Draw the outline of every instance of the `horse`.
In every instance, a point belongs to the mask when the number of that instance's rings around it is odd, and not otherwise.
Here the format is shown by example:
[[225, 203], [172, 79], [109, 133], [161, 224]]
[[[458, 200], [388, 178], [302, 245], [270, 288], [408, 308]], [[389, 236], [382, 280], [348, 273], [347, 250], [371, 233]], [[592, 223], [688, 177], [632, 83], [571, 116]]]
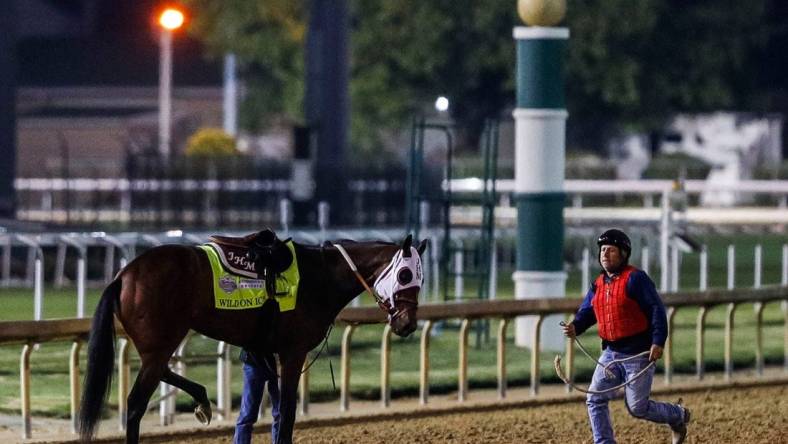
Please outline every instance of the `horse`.
[[[114, 316], [118, 320], [140, 356], [141, 366], [128, 398], [126, 426], [126, 444], [138, 444], [139, 426], [150, 399], [160, 381], [176, 387], [189, 394], [196, 401], [195, 415], [206, 425], [211, 419], [211, 409], [205, 387], [171, 371], [167, 363], [190, 329], [219, 341], [250, 349], [260, 348], [262, 339], [259, 334], [260, 310], [223, 310], [215, 308], [211, 265], [205, 251], [196, 246], [171, 244], [148, 249], [121, 270], [103, 292], [93, 316], [88, 344], [88, 361], [78, 421], [80, 440], [85, 443], [92, 441], [110, 388], [115, 352]], [[266, 350], [278, 355], [280, 364], [281, 422], [277, 444], [291, 444], [296, 411], [297, 386], [307, 353], [320, 344], [342, 308], [372, 284], [379, 304], [388, 314], [388, 322], [395, 334], [406, 337], [416, 329], [416, 316], [421, 282], [406, 287], [396, 281], [413, 276], [413, 271], [423, 280], [420, 258], [427, 246], [426, 239], [413, 248], [410, 234], [401, 245], [380, 241], [358, 242], [345, 240], [319, 245], [304, 245], [292, 242], [301, 278], [297, 291], [297, 303], [294, 309], [280, 313], [270, 332]], [[414, 259], [417, 270], [394, 270], [403, 256]], [[381, 278], [392, 271], [397, 275], [394, 280]], [[383, 300], [378, 294], [388, 295]]]

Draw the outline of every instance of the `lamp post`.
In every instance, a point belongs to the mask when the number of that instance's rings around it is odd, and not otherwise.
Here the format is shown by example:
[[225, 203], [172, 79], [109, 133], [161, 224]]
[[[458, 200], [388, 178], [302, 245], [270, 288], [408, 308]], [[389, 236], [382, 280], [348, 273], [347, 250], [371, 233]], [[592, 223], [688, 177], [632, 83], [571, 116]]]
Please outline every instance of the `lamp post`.
[[[530, 26], [516, 27], [513, 34], [517, 42], [517, 107], [514, 111], [515, 125], [515, 200], [518, 212], [517, 270], [513, 274], [516, 299], [551, 297], [564, 297], [567, 274], [563, 270], [562, 256], [564, 235], [563, 205], [564, 201], [565, 127], [567, 116], [564, 92], [564, 56], [569, 36], [568, 28], [555, 26], [564, 18], [567, 0], [518, 0], [518, 12], [523, 21]], [[520, 346], [532, 346], [540, 336], [543, 349], [561, 350], [565, 341], [558, 335], [552, 334], [561, 318], [557, 316], [542, 320], [534, 316], [524, 316], [516, 321], [516, 343]]]
[[159, 86], [159, 153], [165, 163], [168, 163], [170, 158], [170, 145], [171, 123], [172, 107], [171, 100], [172, 78], [172, 38], [173, 32], [181, 27], [184, 22], [184, 14], [179, 10], [172, 8], [166, 8], [159, 16], [158, 22], [162, 29], [160, 35], [160, 63]]

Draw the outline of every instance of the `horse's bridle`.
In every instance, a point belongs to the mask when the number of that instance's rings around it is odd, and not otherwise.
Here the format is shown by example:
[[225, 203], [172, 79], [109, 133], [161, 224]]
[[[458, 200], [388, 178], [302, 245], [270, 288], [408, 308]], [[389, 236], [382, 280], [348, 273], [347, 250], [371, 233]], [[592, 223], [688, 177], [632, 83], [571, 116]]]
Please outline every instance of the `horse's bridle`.
[[[334, 243], [333, 246], [336, 247], [346, 261], [358, 280], [369, 294], [373, 296], [378, 306], [389, 315], [391, 320], [397, 318], [400, 314], [396, 307], [396, 305], [398, 294], [392, 295], [392, 301], [385, 300], [373, 289], [368, 285], [366, 281], [359, 272], [354, 262], [350, 257], [346, 250], [341, 245]], [[418, 302], [407, 299], [403, 299], [401, 300], [409, 305], [417, 305]]]

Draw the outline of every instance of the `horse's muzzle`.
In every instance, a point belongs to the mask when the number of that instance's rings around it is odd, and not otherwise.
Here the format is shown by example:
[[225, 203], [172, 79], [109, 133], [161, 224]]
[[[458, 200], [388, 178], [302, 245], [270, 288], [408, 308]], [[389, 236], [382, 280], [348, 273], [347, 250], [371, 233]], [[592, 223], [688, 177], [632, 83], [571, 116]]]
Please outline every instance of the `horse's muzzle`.
[[390, 324], [394, 333], [401, 337], [407, 337], [417, 329], [416, 314], [416, 308], [407, 307], [409, 308], [397, 311], [392, 317]]

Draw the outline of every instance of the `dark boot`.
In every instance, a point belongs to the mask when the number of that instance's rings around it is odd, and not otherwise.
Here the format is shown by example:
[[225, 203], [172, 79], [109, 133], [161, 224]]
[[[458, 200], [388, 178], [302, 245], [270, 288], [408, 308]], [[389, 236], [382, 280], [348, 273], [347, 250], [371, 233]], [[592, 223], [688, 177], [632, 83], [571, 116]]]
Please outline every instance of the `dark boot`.
[[670, 426], [672, 434], [672, 444], [681, 444], [685, 442], [688, 431], [687, 430], [687, 426], [691, 419], [691, 414], [690, 410], [682, 405], [683, 401], [680, 397], [677, 403], [683, 410], [683, 419], [681, 423], [674, 425]]

